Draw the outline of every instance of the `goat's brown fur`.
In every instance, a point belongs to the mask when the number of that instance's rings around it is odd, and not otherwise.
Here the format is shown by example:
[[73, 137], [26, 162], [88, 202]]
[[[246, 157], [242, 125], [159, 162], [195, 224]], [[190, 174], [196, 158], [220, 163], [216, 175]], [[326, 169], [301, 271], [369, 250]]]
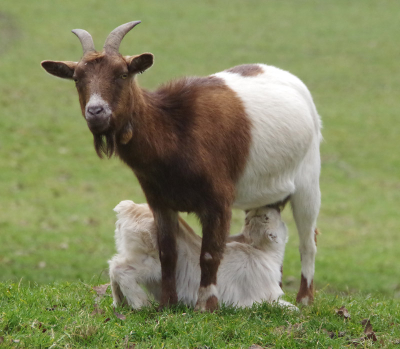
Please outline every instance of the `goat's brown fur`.
[[242, 65], [236, 66], [225, 71], [238, 74], [245, 77], [251, 77], [259, 75], [263, 73], [263, 72], [262, 68], [258, 65], [254, 64], [244, 64]]
[[249, 148], [250, 138], [250, 127], [241, 102], [229, 88], [219, 79], [215, 77], [181, 79], [152, 93], [135, 91], [133, 96], [135, 108], [131, 121], [133, 125], [132, 140], [125, 145], [117, 143], [118, 154], [136, 173], [152, 206], [168, 207], [176, 211], [183, 211], [199, 213], [212, 210], [209, 202], [211, 198], [222, 197], [229, 205], [233, 199], [233, 186], [244, 167]]

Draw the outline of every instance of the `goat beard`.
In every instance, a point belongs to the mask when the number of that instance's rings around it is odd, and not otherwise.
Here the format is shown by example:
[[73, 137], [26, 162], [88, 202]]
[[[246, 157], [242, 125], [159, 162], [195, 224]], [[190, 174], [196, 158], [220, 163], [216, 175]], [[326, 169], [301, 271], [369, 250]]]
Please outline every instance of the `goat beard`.
[[116, 155], [116, 143], [115, 134], [112, 132], [105, 132], [107, 133], [99, 134], [93, 134], [94, 138], [94, 145], [97, 155], [101, 158], [103, 158], [103, 154], [105, 154], [107, 158], [111, 158], [115, 153]]

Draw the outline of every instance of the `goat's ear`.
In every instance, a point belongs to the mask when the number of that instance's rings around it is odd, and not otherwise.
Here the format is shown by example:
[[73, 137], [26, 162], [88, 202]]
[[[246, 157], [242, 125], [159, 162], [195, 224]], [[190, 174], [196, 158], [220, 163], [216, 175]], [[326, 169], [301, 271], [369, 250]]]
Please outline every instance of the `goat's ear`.
[[129, 71], [131, 73], [141, 73], [143, 72], [152, 66], [154, 61], [154, 57], [153, 54], [149, 53], [143, 53], [143, 54], [136, 56], [125, 57], [126, 60], [128, 65]]
[[78, 63], [77, 62], [65, 61], [42, 61], [41, 64], [44, 69], [49, 73], [57, 77], [67, 79], [72, 79], [75, 69]]

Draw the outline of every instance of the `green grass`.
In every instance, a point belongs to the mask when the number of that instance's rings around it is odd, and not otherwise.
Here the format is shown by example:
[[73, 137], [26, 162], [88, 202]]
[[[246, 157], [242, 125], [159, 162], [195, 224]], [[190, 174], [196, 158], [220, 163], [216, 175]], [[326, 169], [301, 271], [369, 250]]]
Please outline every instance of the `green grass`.
[[[400, 4], [397, 0], [329, 1], [306, 0], [302, 1], [220, 0], [194, 1], [134, 1], [22, 0], [1, 2], [0, 14], [0, 279], [3, 290], [9, 287], [8, 281], [43, 285], [20, 290], [26, 295], [34, 294], [17, 305], [34, 313], [22, 317], [24, 322], [40, 318], [36, 294], [61, 287], [72, 301], [74, 292], [80, 293], [78, 304], [66, 303], [79, 313], [87, 290], [79, 284], [51, 283], [82, 281], [88, 283], [107, 280], [107, 261], [114, 253], [113, 231], [115, 218], [112, 208], [124, 198], [143, 203], [144, 197], [132, 172], [117, 160], [99, 160], [95, 154], [90, 133], [81, 117], [74, 83], [54, 79], [39, 66], [42, 59], [78, 60], [81, 55], [81, 45], [70, 29], [84, 28], [93, 35], [96, 46], [101, 47], [107, 34], [118, 25], [139, 18], [143, 23], [126, 36], [121, 45], [121, 52], [128, 55], [150, 51], [155, 55], [155, 65], [139, 79], [142, 86], [152, 88], [172, 78], [185, 75], [207, 75], [241, 63], [262, 62], [288, 70], [301, 78], [310, 89], [323, 120], [322, 169], [321, 181], [322, 205], [318, 226], [322, 233], [319, 239], [315, 281], [317, 289], [324, 290], [321, 300], [324, 309], [354, 302], [366, 309], [373, 308], [374, 300], [362, 301], [363, 295], [370, 294], [382, 304], [391, 304], [390, 299], [400, 299], [399, 234], [400, 171], [399, 136], [400, 46], [397, 41], [399, 34]], [[299, 287], [300, 266], [296, 231], [289, 210], [284, 214], [291, 233], [284, 264], [284, 289], [291, 294]], [[210, 326], [191, 343], [221, 343], [225, 337], [206, 336], [215, 326], [212, 316], [204, 315]], [[97, 327], [101, 339], [104, 328], [111, 327], [121, 336], [117, 326], [128, 326], [117, 320], [103, 324], [101, 319], [93, 318], [86, 325]], [[243, 215], [235, 211], [232, 226], [233, 233], [240, 229]], [[303, 313], [322, 320], [317, 304]], [[144, 346], [163, 337], [155, 329]], [[259, 341], [240, 330], [240, 336], [247, 338], [246, 345]], [[358, 317], [350, 336], [359, 335]], [[192, 324], [198, 323], [202, 315], [191, 314]], [[190, 224], [200, 231], [196, 219], [188, 217]], [[169, 315], [149, 312], [150, 319]], [[34, 338], [49, 342], [48, 333]], [[224, 310], [218, 316], [229, 317], [232, 310]], [[349, 294], [348, 298], [334, 298], [337, 293]], [[9, 309], [2, 316], [2, 321], [13, 312]], [[251, 310], [243, 312], [242, 317], [251, 317]], [[267, 307], [267, 313], [282, 312]], [[55, 318], [45, 320], [52, 326]], [[371, 316], [379, 316], [371, 309]]]
[[[0, 339], [4, 347], [27, 348], [205, 348], [248, 348], [254, 344], [267, 348], [332, 348], [355, 347], [354, 342], [360, 343], [357, 347], [397, 348], [400, 341], [400, 303], [389, 299], [366, 298], [362, 295], [340, 296], [318, 292], [314, 306], [302, 308], [300, 312], [291, 312], [270, 304], [258, 304], [249, 309], [241, 310], [231, 307], [222, 308], [215, 313], [198, 313], [183, 306], [158, 312], [152, 306], [137, 312], [119, 308], [114, 310], [111, 305], [112, 300], [108, 291], [105, 296], [99, 297], [89, 285], [82, 283], [65, 283], [51, 283], [44, 286], [7, 283], [0, 284]], [[375, 344], [372, 338], [365, 339], [363, 319], [369, 319], [376, 338]], [[348, 311], [351, 318], [345, 318], [335, 312], [344, 305]]]
[[[396, 0], [330, 1], [218, 0], [196, 1], [171, 0], [159, 1], [51, 0], [31, 1], [2, 1], [0, 11], [0, 347], [59, 348], [137, 347], [248, 348], [251, 344], [279, 348], [353, 347], [352, 340], [363, 337], [362, 319], [369, 318], [379, 342], [364, 341], [360, 347], [398, 347], [400, 336], [399, 322], [400, 272], [399, 264], [400, 226], [398, 207], [400, 200], [399, 112], [400, 70], [400, 46], [397, 41], [399, 35], [400, 3]], [[215, 314], [199, 314], [183, 307], [158, 313], [153, 308], [134, 313], [117, 308], [127, 319], [118, 319], [112, 310], [110, 297], [103, 297], [97, 306], [104, 312], [93, 316], [96, 295], [90, 286], [107, 280], [107, 260], [115, 253], [113, 235], [115, 217], [112, 208], [124, 198], [143, 203], [144, 197], [131, 171], [117, 160], [98, 160], [93, 149], [91, 135], [82, 119], [73, 83], [55, 79], [45, 73], [39, 64], [43, 59], [78, 60], [81, 55], [81, 45], [70, 29], [84, 28], [93, 35], [96, 46], [101, 47], [107, 34], [118, 25], [136, 19], [143, 20], [122, 42], [121, 53], [129, 55], [150, 51], [155, 55], [155, 65], [139, 79], [142, 86], [152, 88], [169, 79], [185, 75], [207, 75], [241, 63], [263, 62], [288, 70], [301, 78], [311, 90], [324, 125], [322, 151], [322, 207], [318, 225], [323, 235], [319, 237], [315, 284], [318, 291], [314, 305], [294, 314], [263, 303], [248, 310], [222, 309]], [[289, 210], [284, 214], [292, 235], [286, 251], [283, 281], [288, 300], [292, 302], [299, 283], [300, 267], [297, 236]], [[240, 230], [243, 216], [241, 212], [234, 212], [232, 232]], [[344, 304], [352, 317], [346, 321], [334, 312]], [[199, 230], [196, 219], [188, 216], [189, 223]]]

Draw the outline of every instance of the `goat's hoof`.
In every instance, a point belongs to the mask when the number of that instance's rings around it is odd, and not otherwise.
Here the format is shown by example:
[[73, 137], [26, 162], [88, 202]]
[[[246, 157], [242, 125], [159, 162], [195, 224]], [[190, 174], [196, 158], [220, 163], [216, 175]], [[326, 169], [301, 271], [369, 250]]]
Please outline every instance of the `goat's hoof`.
[[171, 297], [166, 301], [161, 301], [157, 310], [161, 312], [162, 311], [165, 309], [175, 305], [177, 305], [178, 301], [177, 297]]
[[302, 273], [301, 278], [301, 282], [299, 291], [296, 298], [296, 302], [300, 304], [307, 305], [309, 305], [313, 303], [314, 299], [314, 292], [313, 281], [312, 279], [309, 283]]
[[160, 304], [157, 309], [158, 312], [161, 312], [165, 310], [166, 309], [173, 307], [173, 306], [177, 304], [165, 303], [166, 304], [160, 303]]
[[218, 309], [218, 298], [215, 296], [213, 295], [209, 297], [205, 303], [197, 301], [195, 308], [195, 311], [204, 312], [213, 312]]
[[163, 304], [161, 304], [157, 307], [157, 311], [160, 312], [164, 311], [163, 310], [167, 308], [167, 305]]
[[296, 301], [298, 304], [302, 304], [307, 306], [312, 304], [314, 300], [314, 297], [312, 296], [307, 296], [299, 297], [299, 295], [297, 295]]

